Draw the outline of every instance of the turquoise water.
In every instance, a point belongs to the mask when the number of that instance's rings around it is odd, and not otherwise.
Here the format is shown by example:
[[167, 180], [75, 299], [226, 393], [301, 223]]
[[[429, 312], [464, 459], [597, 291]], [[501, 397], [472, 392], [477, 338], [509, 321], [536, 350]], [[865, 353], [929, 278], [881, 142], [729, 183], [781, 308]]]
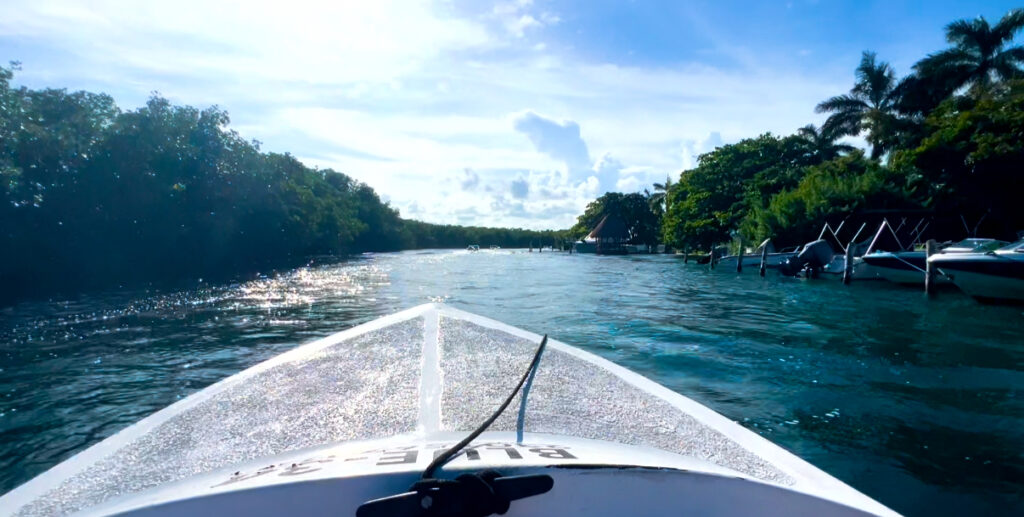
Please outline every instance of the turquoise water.
[[845, 287], [831, 280], [810, 281], [708, 269], [668, 256], [605, 257], [484, 250], [478, 253], [439, 251], [370, 255], [338, 263], [313, 266], [246, 283], [205, 286], [173, 292], [106, 292], [63, 301], [26, 303], [0, 310], [0, 492], [4, 492], [133, 422], [220, 379], [312, 339], [424, 302], [440, 301], [580, 346], [651, 378], [738, 421], [898, 511], [911, 515], [1024, 514], [1024, 402], [1018, 395], [1024, 384], [1024, 308], [980, 305], [951, 289], [930, 300], [917, 290], [866, 282]]

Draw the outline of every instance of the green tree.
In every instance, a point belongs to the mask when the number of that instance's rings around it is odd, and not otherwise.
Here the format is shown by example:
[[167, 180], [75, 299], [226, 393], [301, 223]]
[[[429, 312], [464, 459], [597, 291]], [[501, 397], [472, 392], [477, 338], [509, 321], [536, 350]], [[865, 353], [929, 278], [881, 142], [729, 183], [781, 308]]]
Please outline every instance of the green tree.
[[17, 67], [0, 68], [0, 250], [0, 304], [25, 296], [106, 286], [174, 282], [189, 278], [225, 278], [305, 263], [311, 255], [393, 250], [426, 246], [463, 247], [469, 242], [525, 247], [531, 241], [554, 245], [561, 234], [516, 229], [464, 228], [405, 221], [369, 187], [335, 170], [310, 168], [289, 154], [266, 153], [229, 128], [230, 116], [216, 105], [205, 109], [174, 105], [156, 94], [137, 110], [121, 112], [108, 95], [52, 89], [37, 90], [10, 86]]
[[685, 247], [706, 249], [715, 244], [730, 239], [730, 234], [753, 206], [764, 206], [775, 193], [797, 185], [806, 166], [818, 162], [803, 139], [795, 136], [781, 138], [765, 133], [759, 137], [720, 147], [699, 157], [698, 166], [683, 173], [679, 182], [672, 187], [669, 204], [662, 225], [662, 237], [666, 243], [678, 248]]
[[741, 232], [753, 241], [769, 238], [782, 242], [794, 244], [804, 243], [815, 238], [825, 221], [836, 216], [845, 216], [866, 208], [907, 208], [915, 206], [908, 202], [909, 195], [904, 188], [905, 181], [897, 174], [873, 160], [866, 159], [862, 152], [858, 150], [847, 155], [808, 168], [807, 173], [794, 188], [784, 190], [773, 196], [766, 206], [753, 208], [742, 221]]
[[19, 191], [22, 185], [22, 172], [16, 161], [17, 131], [23, 123], [22, 112], [21, 92], [11, 87], [10, 82], [13, 77], [13, 73], [18, 67], [18, 63], [12, 62], [10, 68], [0, 67], [0, 197], [1, 203], [0, 214], [25, 201], [25, 197]]
[[865, 51], [856, 70], [856, 83], [849, 93], [833, 97], [818, 104], [816, 112], [831, 114], [823, 126], [823, 131], [830, 135], [846, 135], [857, 136], [866, 131], [866, 140], [872, 147], [872, 159], [878, 159], [893, 146], [900, 123], [897, 116], [896, 105], [898, 94], [895, 74], [891, 66], [885, 62], [878, 62], [875, 52]]
[[1020, 165], [1024, 160], [1024, 81], [1009, 82], [1005, 90], [983, 98], [966, 110], [952, 98], [932, 112], [927, 121], [928, 134], [919, 147], [894, 153], [893, 166], [912, 178], [916, 178], [916, 196], [939, 213], [957, 214], [974, 221], [986, 218], [986, 228], [994, 235], [1013, 238], [1016, 231], [1024, 227], [1024, 212], [1020, 208], [1019, 190], [1011, 187], [1024, 181]]
[[843, 153], [848, 153], [854, 151], [855, 147], [847, 144], [837, 143], [837, 141], [842, 135], [836, 133], [835, 128], [817, 127], [812, 123], [798, 129], [796, 135], [801, 141], [807, 145], [810, 155], [814, 160], [823, 161], [831, 160]]
[[620, 218], [625, 224], [629, 233], [629, 243], [636, 244], [657, 244], [659, 235], [660, 223], [658, 215], [651, 211], [648, 198], [639, 193], [624, 194], [613, 192], [609, 192], [589, 203], [583, 214], [578, 217], [576, 225], [570, 230], [570, 234], [577, 239], [584, 237], [606, 216], [611, 215]]
[[660, 215], [664, 213], [668, 200], [668, 195], [673, 185], [671, 176], [667, 176], [664, 183], [653, 183], [654, 191], [648, 198], [649, 203], [651, 210]]
[[953, 47], [930, 55], [916, 64], [914, 68], [923, 79], [935, 81], [957, 89], [966, 86], [977, 95], [988, 91], [993, 83], [1021, 77], [1024, 63], [1024, 46], [1010, 46], [1015, 36], [1024, 26], [1024, 9], [1015, 9], [1008, 12], [994, 27], [982, 16], [972, 20], [956, 20], [945, 27], [946, 39]]

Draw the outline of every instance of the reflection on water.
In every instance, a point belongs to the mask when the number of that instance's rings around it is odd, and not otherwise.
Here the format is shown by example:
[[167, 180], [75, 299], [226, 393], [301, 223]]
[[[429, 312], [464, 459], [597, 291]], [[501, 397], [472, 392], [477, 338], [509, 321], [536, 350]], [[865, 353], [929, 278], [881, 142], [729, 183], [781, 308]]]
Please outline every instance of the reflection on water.
[[206, 286], [170, 293], [114, 292], [51, 303], [27, 303], [0, 311], [0, 491], [6, 491], [121, 428], [209, 384], [309, 340], [427, 301], [443, 302], [580, 346], [643, 374], [734, 419], [907, 515], [1024, 512], [1020, 484], [1024, 476], [1024, 404], [1016, 394], [1024, 383], [1024, 316], [1020, 308], [981, 306], [953, 291], [928, 301], [919, 291], [879, 283], [843, 285], [708, 270], [667, 256], [604, 257], [484, 250], [477, 252], [413, 252], [366, 256], [345, 262], [315, 266], [242, 284]]

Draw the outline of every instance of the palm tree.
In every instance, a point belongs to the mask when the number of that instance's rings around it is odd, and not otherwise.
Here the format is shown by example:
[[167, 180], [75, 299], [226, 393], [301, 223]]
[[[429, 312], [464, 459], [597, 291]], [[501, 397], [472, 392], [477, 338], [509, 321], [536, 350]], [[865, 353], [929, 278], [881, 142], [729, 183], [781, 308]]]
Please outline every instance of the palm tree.
[[946, 82], [952, 82], [955, 90], [967, 85], [975, 93], [984, 92], [996, 81], [1024, 76], [1021, 66], [1024, 62], [1024, 46], [1007, 47], [1024, 25], [1024, 9], [1017, 8], [1008, 12], [995, 26], [991, 26], [985, 18], [980, 16], [973, 20], [957, 20], [946, 26], [946, 39], [953, 47], [930, 55], [916, 64], [914, 68], [921, 77]]
[[796, 133], [797, 137], [809, 147], [811, 156], [820, 161], [828, 161], [834, 159], [842, 153], [852, 152], [855, 148], [854, 146], [836, 142], [842, 135], [836, 133], [834, 128], [823, 127], [819, 128], [812, 124], [809, 124], [798, 129]]
[[877, 62], [875, 52], [865, 51], [856, 70], [856, 82], [850, 93], [833, 97], [820, 103], [816, 108], [817, 113], [832, 113], [821, 129], [829, 134], [838, 136], [847, 135], [856, 136], [866, 131], [867, 135], [866, 139], [872, 147], [872, 159], [878, 159], [892, 146], [897, 125], [896, 109], [897, 95], [895, 74], [891, 66], [885, 62]]
[[651, 209], [657, 213], [664, 213], [667, 208], [668, 196], [669, 191], [673, 185], [673, 183], [670, 176], [667, 176], [665, 183], [653, 183], [654, 190], [654, 194], [649, 194], [648, 199]]

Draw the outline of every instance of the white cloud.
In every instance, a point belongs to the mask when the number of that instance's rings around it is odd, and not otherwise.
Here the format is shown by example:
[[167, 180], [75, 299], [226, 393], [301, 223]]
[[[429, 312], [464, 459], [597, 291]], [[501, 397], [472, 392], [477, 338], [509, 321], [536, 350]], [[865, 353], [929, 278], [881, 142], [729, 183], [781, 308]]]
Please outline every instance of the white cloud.
[[616, 181], [616, 191], [627, 193], [632, 193], [641, 191], [645, 186], [637, 176], [627, 176]]
[[683, 142], [683, 156], [682, 158], [683, 170], [692, 168], [697, 165], [698, 157], [703, 154], [710, 152], [725, 144], [720, 132], [716, 131], [712, 131], [702, 141], [688, 140]]
[[[787, 133], [816, 119], [814, 102], [848, 89], [848, 78], [815, 77], [780, 68], [724, 70], [697, 63], [678, 63], [669, 67], [612, 65], [560, 54], [532, 38], [561, 27], [559, 15], [527, 2], [509, 2], [477, 16], [457, 16], [446, 3], [412, 0], [405, 2], [205, 2], [186, 0], [170, 3], [95, 1], [85, 7], [73, 0], [9, 0], [0, 4], [0, 45], [6, 56], [26, 62], [17, 79], [31, 85], [107, 90], [127, 109], [157, 89], [176, 102], [204, 106], [217, 103], [232, 113], [233, 125], [244, 137], [262, 140], [267, 151], [290, 151], [308, 164], [344, 171], [389, 196], [404, 215], [437, 222], [459, 222], [461, 217], [476, 217], [476, 223], [536, 227], [566, 227], [595, 196], [612, 189], [639, 189], [693, 165], [696, 155], [722, 144], [768, 131]], [[512, 199], [512, 181], [525, 181], [524, 199]], [[16, 55], [19, 48], [34, 48], [33, 54]]]
[[542, 23], [530, 15], [526, 14], [518, 17], [507, 25], [508, 31], [518, 37], [523, 37], [526, 30], [532, 27], [538, 27]]
[[593, 177], [597, 179], [599, 192], [602, 193], [615, 190], [619, 179], [619, 175], [623, 168], [623, 164], [609, 153], [605, 153], [594, 165], [592, 169]]
[[518, 199], [523, 199], [527, 197], [529, 193], [529, 184], [524, 177], [519, 177], [512, 181], [510, 190], [512, 197]]
[[446, 16], [424, 1], [392, 2], [233, 0], [229, 1], [182, 0], [173, 2], [133, 2], [98, 0], [85, 9], [77, 0], [43, 0], [23, 2], [6, 2], [0, 9], [0, 32], [27, 39], [39, 38], [64, 47], [65, 51], [102, 63], [103, 68], [208, 78], [216, 74], [225, 82], [241, 79], [277, 82], [283, 78], [301, 78], [308, 83], [332, 82], [352, 84], [394, 80], [417, 70], [426, 62], [451, 49], [483, 47], [494, 43], [482, 25]]
[[533, 6], [533, 1], [498, 2], [492, 10], [491, 18], [497, 20], [507, 33], [517, 38], [523, 38], [529, 30], [557, 24], [561, 18], [553, 13], [546, 11], [540, 12], [536, 16], [530, 11]]
[[464, 169], [464, 175], [460, 183], [462, 190], [467, 191], [474, 190], [479, 185], [480, 181], [479, 175], [470, 169], [466, 168], [468, 169]]
[[537, 150], [565, 164], [570, 176], [575, 176], [583, 172], [590, 164], [589, 152], [586, 144], [582, 138], [579, 125], [572, 121], [556, 121], [537, 114], [531, 111], [527, 111], [514, 117], [514, 128], [528, 137]]

